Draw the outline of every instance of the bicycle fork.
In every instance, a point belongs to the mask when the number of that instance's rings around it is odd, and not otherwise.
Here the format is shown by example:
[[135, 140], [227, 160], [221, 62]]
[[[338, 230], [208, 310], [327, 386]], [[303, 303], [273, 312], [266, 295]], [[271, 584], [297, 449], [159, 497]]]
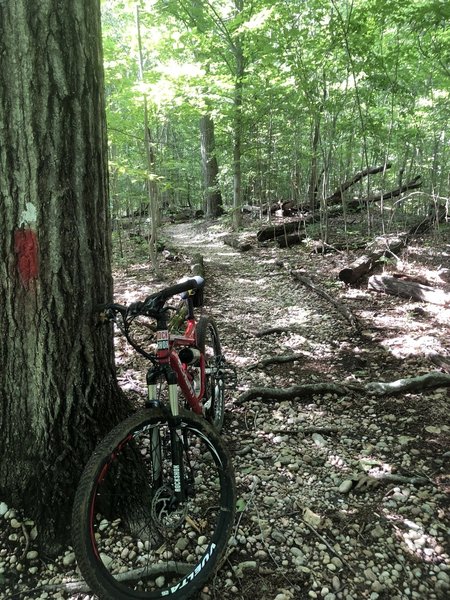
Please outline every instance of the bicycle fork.
[[[168, 386], [169, 399], [168, 422], [170, 438], [172, 473], [174, 495], [177, 504], [183, 502], [187, 496], [186, 484], [184, 475], [183, 454], [183, 432], [181, 428], [181, 419], [179, 415], [178, 392], [177, 378], [175, 373], [169, 365], [165, 365], [160, 369], [150, 369], [147, 374], [148, 398], [147, 406], [162, 406], [157, 398], [157, 381], [160, 379], [161, 371], [165, 378]], [[163, 486], [163, 470], [162, 466], [163, 460], [160, 433], [159, 429], [152, 428], [151, 435], [152, 473], [154, 482], [159, 486]]]

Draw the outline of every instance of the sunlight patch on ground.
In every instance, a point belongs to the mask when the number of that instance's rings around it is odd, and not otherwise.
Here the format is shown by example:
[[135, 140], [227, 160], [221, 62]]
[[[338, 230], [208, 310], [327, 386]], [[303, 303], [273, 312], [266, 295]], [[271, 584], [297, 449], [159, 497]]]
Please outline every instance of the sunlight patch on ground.
[[240, 252], [226, 251], [225, 250], [221, 252], [217, 252], [217, 256], [224, 257], [236, 257], [240, 256], [239, 253]]
[[440, 354], [445, 352], [438, 340], [432, 336], [427, 335], [415, 337], [411, 334], [407, 334], [382, 340], [381, 345], [392, 353], [394, 357], [403, 359], [409, 356], [426, 355], [432, 352]]
[[417, 523], [398, 514], [391, 514], [385, 509], [383, 512], [385, 517], [391, 524], [396, 538], [403, 546], [406, 551], [417, 558], [425, 562], [436, 563], [440, 563], [449, 560], [449, 555], [445, 553], [437, 538], [439, 532], [437, 528], [427, 531], [422, 523]]
[[288, 311], [288, 313], [279, 318], [274, 322], [274, 326], [279, 327], [297, 325], [304, 323], [308, 323], [310, 320], [310, 311], [302, 308], [298, 306], [288, 306], [283, 309]]

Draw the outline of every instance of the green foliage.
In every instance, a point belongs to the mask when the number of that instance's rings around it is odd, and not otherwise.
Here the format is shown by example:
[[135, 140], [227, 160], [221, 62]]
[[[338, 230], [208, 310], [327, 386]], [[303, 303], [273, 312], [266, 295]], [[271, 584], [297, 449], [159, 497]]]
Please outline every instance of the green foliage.
[[[202, 180], [198, 124], [201, 114], [207, 111], [214, 118], [221, 190], [226, 204], [231, 204], [233, 184], [233, 134], [235, 123], [236, 43], [242, 44], [245, 67], [241, 123], [243, 144], [242, 171], [243, 201], [256, 203], [292, 199], [303, 204], [308, 201], [315, 169], [319, 195], [331, 194], [348, 176], [367, 166], [391, 161], [394, 167], [373, 182], [380, 189], [395, 188], [402, 169], [404, 181], [420, 173], [431, 193], [448, 196], [449, 153], [446, 127], [450, 116], [450, 52], [449, 3], [439, 0], [331, 0], [314, 0], [307, 3], [236, 0], [141, 0], [140, 5], [145, 66], [144, 81], [139, 85], [136, 42], [135, 2], [103, 0], [104, 47], [113, 196], [120, 211], [131, 210], [145, 200], [146, 173], [143, 122], [143, 97], [148, 99], [155, 179], [162, 206], [202, 206]], [[370, 192], [365, 181], [356, 190], [362, 197]]]

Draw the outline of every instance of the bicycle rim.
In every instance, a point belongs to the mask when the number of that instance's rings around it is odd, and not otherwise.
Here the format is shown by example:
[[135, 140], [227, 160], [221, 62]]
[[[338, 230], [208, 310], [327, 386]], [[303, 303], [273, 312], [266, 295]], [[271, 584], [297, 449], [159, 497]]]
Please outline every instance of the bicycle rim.
[[205, 356], [206, 379], [205, 402], [205, 415], [208, 421], [214, 425], [219, 432], [223, 426], [225, 411], [225, 387], [223, 375], [221, 371], [222, 351], [217, 327], [214, 320], [209, 317], [204, 317], [200, 319], [197, 329], [197, 340], [198, 346]]
[[177, 502], [174, 491], [175, 485], [172, 469], [169, 427], [161, 411], [143, 411], [117, 427], [101, 444], [83, 474], [76, 497], [73, 518], [73, 538], [80, 570], [95, 593], [104, 600], [148, 599], [166, 597], [177, 599], [188, 598], [201, 587], [216, 569], [226, 546], [234, 519], [235, 491], [232, 468], [223, 443], [214, 431], [201, 419], [184, 410], [178, 438], [184, 445], [181, 474], [188, 492], [185, 501]]

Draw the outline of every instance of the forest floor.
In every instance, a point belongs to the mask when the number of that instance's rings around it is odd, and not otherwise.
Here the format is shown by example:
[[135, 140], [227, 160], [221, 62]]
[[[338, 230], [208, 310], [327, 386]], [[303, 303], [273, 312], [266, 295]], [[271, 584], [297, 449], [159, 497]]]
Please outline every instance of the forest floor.
[[[115, 287], [117, 301], [131, 302], [189, 273], [189, 261], [195, 253], [203, 254], [206, 270], [205, 312], [214, 316], [219, 327], [224, 354], [237, 371], [237, 385], [227, 391], [227, 412], [223, 435], [233, 455], [238, 490], [238, 512], [227, 562], [199, 596], [199, 600], [271, 600], [334, 599], [436, 600], [450, 597], [450, 444], [449, 393], [446, 387], [378, 396], [363, 388], [369, 382], [391, 382], [439, 371], [429, 356], [450, 354], [450, 308], [367, 291], [367, 278], [349, 287], [338, 281], [336, 273], [362, 251], [318, 254], [307, 243], [287, 249], [256, 243], [256, 223], [245, 230], [253, 248], [243, 253], [222, 243], [227, 231], [222, 222], [196, 221], [164, 227], [162, 234], [175, 260], [161, 259], [164, 282], [154, 282], [147, 260], [136, 260], [135, 247], [125, 246], [125, 257], [117, 260]], [[10, 589], [2, 598], [89, 600], [94, 596], [66, 592], [50, 587], [79, 578], [71, 546], [56, 560], [47, 560], [35, 551], [31, 537], [21, 537], [20, 517], [0, 503], [0, 540], [13, 540], [18, 550], [0, 550], [0, 574], [15, 571], [19, 578], [16, 589]], [[440, 267], [450, 268], [449, 227], [444, 225], [438, 232], [416, 239], [397, 259], [384, 262], [377, 271], [395, 271], [432, 280]], [[144, 365], [118, 340], [116, 349], [121, 387], [133, 393], [144, 390]], [[284, 390], [293, 386], [313, 383], [345, 384], [346, 394], [330, 390], [275, 401], [269, 394], [243, 395], [254, 387]], [[300, 270], [357, 318], [357, 329], [329, 301], [293, 279], [292, 272]], [[296, 360], [264, 366], [262, 360], [287, 355]], [[260, 336], [263, 329], [278, 327], [280, 332]]]

